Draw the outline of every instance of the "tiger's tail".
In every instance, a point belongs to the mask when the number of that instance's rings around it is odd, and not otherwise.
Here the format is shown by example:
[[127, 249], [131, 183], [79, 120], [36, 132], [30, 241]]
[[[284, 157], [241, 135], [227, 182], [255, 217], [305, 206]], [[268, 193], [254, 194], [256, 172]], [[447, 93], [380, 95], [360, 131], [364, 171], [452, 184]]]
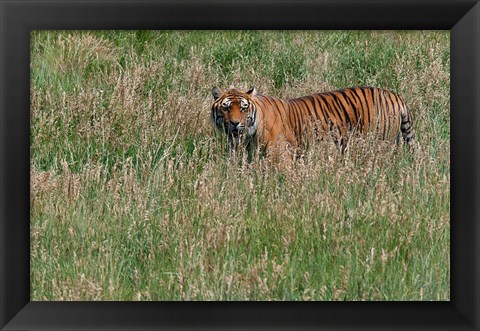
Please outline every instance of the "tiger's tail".
[[401, 124], [400, 128], [403, 139], [407, 144], [411, 143], [415, 136], [415, 134], [413, 128], [413, 122], [411, 113], [408, 107], [406, 105], [401, 113]]

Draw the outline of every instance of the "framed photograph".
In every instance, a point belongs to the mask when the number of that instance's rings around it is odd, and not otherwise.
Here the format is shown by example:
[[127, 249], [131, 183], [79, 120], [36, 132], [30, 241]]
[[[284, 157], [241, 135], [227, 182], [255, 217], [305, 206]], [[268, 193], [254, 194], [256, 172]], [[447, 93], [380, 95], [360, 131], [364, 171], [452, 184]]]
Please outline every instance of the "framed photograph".
[[479, 160], [480, 6], [477, 1], [368, 2], [364, 1], [177, 1], [38, 1], [1, 1], [1, 234], [0, 328], [7, 330], [32, 329], [413, 329], [479, 329]]

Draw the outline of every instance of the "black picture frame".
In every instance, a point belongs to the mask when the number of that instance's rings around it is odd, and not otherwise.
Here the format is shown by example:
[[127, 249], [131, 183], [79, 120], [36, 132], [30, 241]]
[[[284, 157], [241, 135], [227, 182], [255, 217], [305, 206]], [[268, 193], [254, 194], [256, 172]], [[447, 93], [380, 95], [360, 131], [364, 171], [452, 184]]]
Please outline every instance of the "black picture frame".
[[[0, 326], [2, 330], [159, 329], [403, 329], [476, 330], [480, 328], [479, 254], [480, 120], [480, 5], [478, 0], [403, 0], [378, 1], [374, 0], [262, 0], [198, 1], [108, 0], [91, 1], [65, 0], [0, 0], [1, 47], [0, 120]], [[29, 32], [38, 29], [445, 29], [451, 32], [451, 301], [447, 302], [113, 302], [30, 302], [29, 205], [30, 184], [29, 125]]]

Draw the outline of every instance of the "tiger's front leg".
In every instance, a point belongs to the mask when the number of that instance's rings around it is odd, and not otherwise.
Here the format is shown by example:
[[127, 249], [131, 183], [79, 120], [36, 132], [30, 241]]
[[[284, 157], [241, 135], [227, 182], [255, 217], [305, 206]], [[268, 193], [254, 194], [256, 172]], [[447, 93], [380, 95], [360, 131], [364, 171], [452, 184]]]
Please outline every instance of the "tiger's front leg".
[[266, 154], [266, 146], [262, 144], [259, 144], [258, 140], [256, 136], [254, 136], [249, 138], [246, 142], [246, 147], [245, 145], [247, 155], [247, 159], [249, 163], [252, 163], [255, 159], [259, 159], [265, 156]]

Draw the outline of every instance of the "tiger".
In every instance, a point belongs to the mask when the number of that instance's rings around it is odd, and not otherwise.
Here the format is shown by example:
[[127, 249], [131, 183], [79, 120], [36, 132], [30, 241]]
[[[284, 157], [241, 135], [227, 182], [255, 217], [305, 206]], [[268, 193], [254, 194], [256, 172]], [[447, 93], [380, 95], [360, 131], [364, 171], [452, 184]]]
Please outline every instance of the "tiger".
[[236, 88], [231, 88], [223, 91], [216, 86], [212, 88], [213, 102], [211, 109], [211, 123], [219, 130], [224, 132], [228, 137], [228, 145], [230, 150], [244, 142], [248, 149], [252, 146], [264, 146], [266, 154], [279, 140], [284, 141], [295, 150], [299, 148], [308, 136], [313, 134], [317, 139], [330, 132], [337, 145], [344, 148], [351, 133], [366, 134], [373, 131], [380, 140], [398, 144], [401, 137], [408, 146], [413, 140], [414, 136], [412, 115], [404, 100], [397, 94], [385, 89], [374, 87], [353, 87], [327, 92], [313, 94], [291, 99], [282, 99], [265, 95], [257, 94], [257, 89], [253, 87], [245, 92]]

